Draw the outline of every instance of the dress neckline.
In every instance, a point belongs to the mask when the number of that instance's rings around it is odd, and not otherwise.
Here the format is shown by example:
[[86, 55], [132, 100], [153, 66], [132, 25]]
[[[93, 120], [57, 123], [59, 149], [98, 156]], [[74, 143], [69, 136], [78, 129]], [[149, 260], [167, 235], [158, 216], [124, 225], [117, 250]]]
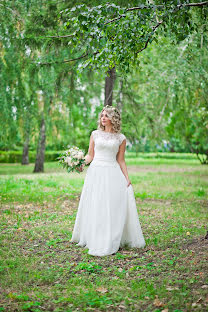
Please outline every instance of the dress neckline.
[[117, 134], [117, 132], [109, 132], [102, 130], [99, 129], [101, 132], [111, 134]]

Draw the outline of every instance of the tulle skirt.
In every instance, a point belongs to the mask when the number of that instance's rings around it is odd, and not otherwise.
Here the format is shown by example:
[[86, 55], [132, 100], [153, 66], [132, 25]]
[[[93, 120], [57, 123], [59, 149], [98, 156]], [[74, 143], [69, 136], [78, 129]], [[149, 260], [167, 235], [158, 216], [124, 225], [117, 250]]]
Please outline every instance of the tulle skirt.
[[113, 162], [98, 160], [93, 160], [87, 170], [78, 207], [75, 223], [72, 235], [71, 242], [76, 242], [78, 246], [88, 248], [88, 254], [95, 256], [103, 256], [116, 253], [120, 247], [127, 245], [130, 247], [136, 247], [140, 248], [145, 246], [145, 242], [139, 220], [133, 188], [131, 184], [127, 187], [127, 181], [117, 161]]

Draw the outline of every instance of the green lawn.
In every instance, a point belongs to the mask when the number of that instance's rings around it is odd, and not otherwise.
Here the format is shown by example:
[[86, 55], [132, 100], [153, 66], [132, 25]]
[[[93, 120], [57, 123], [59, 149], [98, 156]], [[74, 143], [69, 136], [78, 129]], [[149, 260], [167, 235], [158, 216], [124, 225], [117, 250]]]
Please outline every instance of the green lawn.
[[147, 245], [144, 249], [121, 248], [116, 255], [101, 257], [94, 257], [87, 254], [87, 250], [70, 243], [71, 236], [86, 170], [82, 173], [67, 173], [56, 163], [45, 163], [45, 173], [37, 174], [32, 173], [35, 164], [24, 166], [17, 164], [0, 164], [1, 205], [0, 268], [0, 311], [48, 311], [64, 312], [75, 311], [169, 311], [207, 311], [208, 307], [207, 252], [208, 240], [204, 239], [207, 231], [208, 195], [208, 167], [201, 164], [195, 159], [127, 158], [128, 172], [133, 185], [141, 224]]

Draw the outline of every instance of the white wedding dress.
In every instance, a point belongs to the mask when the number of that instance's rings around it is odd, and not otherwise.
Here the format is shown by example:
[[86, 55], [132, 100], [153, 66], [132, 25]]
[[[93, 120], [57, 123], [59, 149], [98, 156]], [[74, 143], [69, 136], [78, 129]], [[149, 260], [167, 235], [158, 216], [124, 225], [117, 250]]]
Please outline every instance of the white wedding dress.
[[145, 246], [145, 242], [140, 224], [132, 185], [127, 186], [127, 181], [116, 158], [119, 148], [119, 146], [126, 137], [121, 133], [111, 133], [100, 130], [94, 130], [92, 133], [95, 145], [94, 150], [94, 157], [87, 170], [81, 194], [77, 213], [74, 227], [72, 235], [71, 242], [76, 242], [78, 246], [88, 248], [88, 254], [95, 256], [103, 256], [112, 254], [117, 252], [120, 247], [127, 245], [130, 247], [136, 247], [140, 248]]

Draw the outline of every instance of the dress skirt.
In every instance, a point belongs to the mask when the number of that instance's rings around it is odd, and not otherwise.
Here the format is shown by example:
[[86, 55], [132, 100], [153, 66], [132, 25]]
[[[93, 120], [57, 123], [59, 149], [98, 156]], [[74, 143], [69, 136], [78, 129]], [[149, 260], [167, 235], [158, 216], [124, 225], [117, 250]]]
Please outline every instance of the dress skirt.
[[140, 224], [132, 185], [127, 186], [127, 181], [117, 161], [113, 161], [93, 160], [87, 170], [79, 202], [75, 223], [72, 235], [71, 242], [76, 242], [78, 246], [88, 248], [88, 254], [95, 256], [101, 256], [110, 255], [117, 252], [120, 247], [127, 245], [130, 247], [145, 247], [145, 242]]

